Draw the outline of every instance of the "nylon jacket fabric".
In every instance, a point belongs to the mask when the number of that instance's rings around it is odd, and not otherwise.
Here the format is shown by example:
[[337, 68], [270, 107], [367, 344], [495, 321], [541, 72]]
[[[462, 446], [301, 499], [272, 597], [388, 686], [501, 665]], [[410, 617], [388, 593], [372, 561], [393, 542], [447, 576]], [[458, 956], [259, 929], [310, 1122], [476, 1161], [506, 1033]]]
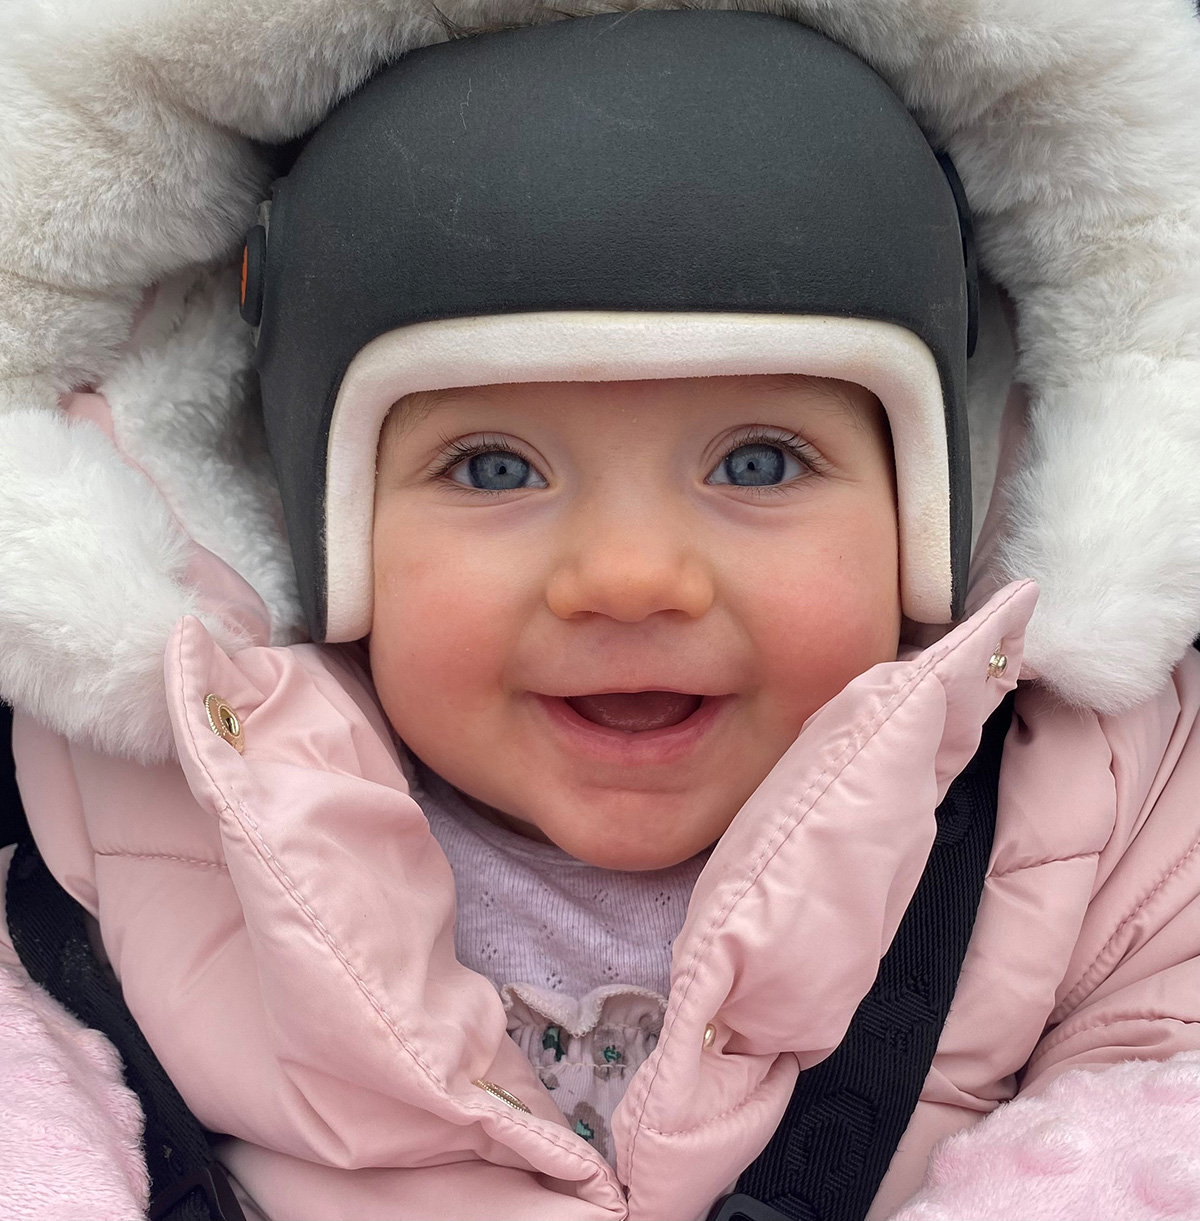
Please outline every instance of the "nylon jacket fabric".
[[[770, 1138], [800, 1071], [836, 1048], [912, 895], [934, 835], [934, 808], [977, 747], [982, 724], [1014, 683], [1037, 587], [1025, 581], [1006, 587], [935, 645], [864, 673], [819, 711], [735, 819], [700, 876], [674, 953], [670, 1002], [660, 1043], [639, 1071], [614, 1116], [615, 1169], [570, 1129], [507, 1031], [493, 986], [455, 961], [453, 876], [408, 788], [403, 765], [354, 649], [303, 645], [224, 652], [197, 618], [178, 623], [164, 663], [179, 762], [149, 768], [99, 755], [19, 716], [14, 737], [22, 793], [43, 854], [55, 875], [95, 916], [132, 1013], [202, 1123], [232, 1135], [221, 1156], [267, 1218], [700, 1218]], [[869, 1215], [887, 1217], [920, 1186], [931, 1147], [1019, 1093], [1034, 1094], [1067, 1068], [1169, 1056], [1196, 1046], [1197, 792], [1200, 656], [1191, 653], [1156, 698], [1117, 718], [1065, 708], [1035, 685], [1021, 684], [1001, 770], [996, 844], [960, 986], [919, 1104]], [[210, 729], [203, 699], [214, 691], [236, 708], [245, 731], [242, 755]], [[493, 1081], [531, 1108], [526, 1116], [483, 1091], [475, 1081]], [[1010, 660], [1004, 677], [987, 676], [997, 646]]]

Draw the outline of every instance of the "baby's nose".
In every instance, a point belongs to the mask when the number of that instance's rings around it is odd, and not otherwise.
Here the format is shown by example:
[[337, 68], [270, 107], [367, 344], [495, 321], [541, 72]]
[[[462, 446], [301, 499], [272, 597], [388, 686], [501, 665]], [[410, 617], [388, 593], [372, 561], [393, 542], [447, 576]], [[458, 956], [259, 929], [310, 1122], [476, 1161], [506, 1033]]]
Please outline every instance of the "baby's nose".
[[593, 519], [589, 526], [572, 537], [550, 575], [545, 599], [556, 617], [568, 619], [585, 614], [598, 614], [623, 622], [639, 622], [661, 611], [678, 611], [690, 618], [699, 618], [711, 607], [716, 590], [710, 566], [681, 530], [628, 522], [607, 527]]

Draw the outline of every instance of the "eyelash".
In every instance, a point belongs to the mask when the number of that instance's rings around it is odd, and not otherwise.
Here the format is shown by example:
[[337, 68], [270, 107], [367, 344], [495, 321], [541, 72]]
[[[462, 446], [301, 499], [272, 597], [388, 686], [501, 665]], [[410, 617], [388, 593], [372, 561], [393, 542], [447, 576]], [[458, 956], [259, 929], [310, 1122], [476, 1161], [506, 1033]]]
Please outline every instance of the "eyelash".
[[[457, 465], [475, 455], [500, 450], [515, 454], [531, 467], [535, 465], [518, 445], [503, 439], [486, 435], [474, 440], [440, 438], [447, 451], [432, 472], [432, 478], [453, 483], [455, 487], [469, 493], [487, 496], [506, 495], [506, 489], [473, 488], [448, 479], [449, 473]], [[793, 435], [782, 436], [759, 429], [740, 437], [724, 451], [719, 462], [723, 462], [734, 451], [746, 445], [761, 444], [779, 447], [790, 454], [813, 474], [821, 474], [827, 469], [824, 459], [812, 446]], [[797, 477], [780, 484], [752, 486], [728, 485], [760, 495], [782, 494], [797, 481]]]
[[535, 464], [519, 446], [500, 438], [485, 435], [473, 441], [453, 440], [447, 437], [440, 438], [446, 449], [446, 453], [433, 472], [433, 478], [451, 483], [457, 489], [470, 493], [487, 496], [505, 495], [506, 489], [495, 489], [473, 488], [449, 479], [449, 472], [463, 461], [478, 454], [499, 450], [515, 454], [531, 467]]
[[[760, 429], [752, 429], [749, 433], [739, 437], [725, 449], [719, 460], [718, 465], [736, 450], [746, 445], [761, 444], [778, 447], [793, 456], [809, 473], [819, 475], [830, 469], [824, 459], [814, 447], [793, 434], [780, 435]], [[754, 486], [724, 485], [737, 487], [741, 491], [748, 491], [758, 495], [783, 495], [804, 477], [797, 476], [780, 484]]]

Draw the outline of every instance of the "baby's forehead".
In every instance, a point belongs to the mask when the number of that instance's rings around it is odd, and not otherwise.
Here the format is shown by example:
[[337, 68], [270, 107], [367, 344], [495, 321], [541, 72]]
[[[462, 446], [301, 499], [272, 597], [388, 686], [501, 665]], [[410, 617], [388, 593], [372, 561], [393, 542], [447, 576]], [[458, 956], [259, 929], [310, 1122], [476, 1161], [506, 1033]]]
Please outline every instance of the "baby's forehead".
[[726, 402], [731, 406], [744, 407], [755, 401], [768, 404], [802, 399], [805, 405], [839, 412], [860, 425], [865, 424], [864, 410], [877, 405], [873, 395], [862, 386], [835, 379], [799, 374], [758, 374], [687, 379], [648, 379], [637, 381], [606, 381], [542, 383], [503, 383], [415, 391], [395, 403], [387, 424], [407, 432], [442, 409], [457, 405], [485, 407], [490, 403], [511, 408], [545, 401], [548, 390], [560, 399], [584, 397], [598, 402], [619, 403], [636, 399], [643, 403], [670, 396], [674, 404], [687, 401], [677, 393], [680, 387], [702, 390], [705, 407]]

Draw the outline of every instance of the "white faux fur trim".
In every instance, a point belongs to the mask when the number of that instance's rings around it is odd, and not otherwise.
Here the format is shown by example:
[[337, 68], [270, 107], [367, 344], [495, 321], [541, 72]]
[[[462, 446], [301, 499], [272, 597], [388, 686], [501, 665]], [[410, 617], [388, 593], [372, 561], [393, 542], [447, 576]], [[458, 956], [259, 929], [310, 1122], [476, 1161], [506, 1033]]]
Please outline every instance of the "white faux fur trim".
[[111, 407], [115, 438], [120, 448], [148, 474], [193, 539], [220, 557], [253, 585], [271, 613], [272, 644], [289, 643], [301, 639], [305, 629], [290, 552], [282, 530], [282, 508], [267, 453], [250, 365], [251, 335], [235, 309], [237, 278], [231, 270], [177, 275], [161, 285], [119, 365], [97, 387]]
[[904, 614], [923, 623], [949, 623], [951, 606], [949, 475], [943, 395], [935, 360], [926, 345], [907, 329], [882, 321], [806, 316], [572, 311], [477, 317], [415, 324], [384, 334], [364, 347], [347, 368], [332, 414], [328, 451], [325, 523], [328, 573], [326, 638], [331, 642], [355, 641], [370, 630], [373, 608], [371, 541], [378, 437], [387, 412], [400, 397], [413, 391], [523, 381], [604, 381], [696, 376], [799, 373], [839, 378], [865, 386], [880, 399], [889, 415], [896, 457], [902, 596]]
[[[1197, 362], [1125, 353], [1097, 363], [1092, 376], [1072, 386], [1046, 386], [1038, 401], [1037, 427], [1030, 434], [1022, 467], [1001, 491], [1008, 504], [1009, 533], [1001, 542], [1001, 579], [1037, 571], [1044, 613], [1031, 623], [1025, 657], [1043, 680], [1069, 702], [1090, 705], [1104, 711], [1129, 707], [1151, 696], [1200, 626], [1200, 404]], [[1071, 523], [1073, 529], [1048, 530], [1045, 522]], [[1149, 401], [1152, 413], [1136, 409]]]
[[[1012, 509], [1001, 554], [1007, 576], [1034, 576], [1045, 591], [1029, 629], [1026, 658], [1064, 698], [1111, 712], [1129, 706], [1159, 687], [1200, 624], [1197, 536], [1200, 529], [1200, 264], [1200, 27], [1191, 0], [1001, 0], [983, 7], [971, 0], [760, 0], [833, 36], [874, 64], [956, 162], [975, 211], [982, 264], [1010, 296], [1018, 316], [1019, 375], [1032, 389], [1025, 468], [1007, 485]], [[445, 38], [442, 21], [480, 28], [557, 18], [560, 0], [444, 0], [436, 7], [405, 0], [170, 0], [150, 5], [62, 0], [7, 8], [0, 52], [0, 405], [0, 412], [52, 407], [60, 390], [115, 374], [141, 288], [180, 268], [232, 255], [271, 173], [253, 139], [280, 140], [304, 131], [376, 67], [406, 49]], [[257, 557], [234, 513], [216, 551], [238, 562], [284, 621], [289, 614], [274, 543]], [[36, 633], [6, 637], [4, 667], [29, 672], [43, 655]], [[15, 599], [27, 608], [36, 588], [48, 596], [43, 619], [63, 605], [41, 576]], [[194, 502], [175, 495], [190, 530]], [[36, 493], [26, 516], [40, 520]]]
[[163, 677], [163, 654], [172, 627], [183, 614], [198, 615], [229, 648], [245, 643], [200, 607], [195, 594], [182, 583], [189, 561], [189, 545], [168, 508], [143, 476], [124, 463], [98, 427], [30, 408], [0, 415], [0, 683], [0, 696], [72, 739], [90, 741], [99, 751], [152, 763], [172, 757], [174, 750]]

